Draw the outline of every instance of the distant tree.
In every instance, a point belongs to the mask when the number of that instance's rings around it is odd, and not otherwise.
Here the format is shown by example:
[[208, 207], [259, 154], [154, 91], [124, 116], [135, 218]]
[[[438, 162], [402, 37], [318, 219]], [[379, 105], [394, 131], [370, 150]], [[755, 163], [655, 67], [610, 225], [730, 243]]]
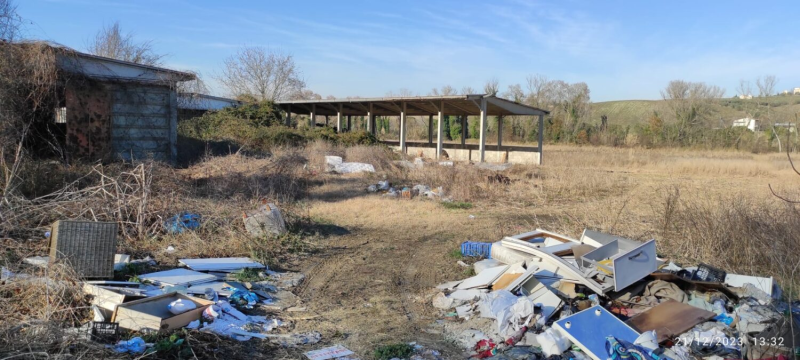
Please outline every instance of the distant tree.
[[752, 95], [752, 86], [750, 82], [743, 79], [741, 79], [739, 83], [738, 92], [740, 96], [745, 96]]
[[164, 55], [156, 54], [153, 49], [151, 41], [136, 42], [133, 38], [133, 33], [122, 33], [119, 22], [115, 22], [112, 26], [105, 26], [96, 34], [94, 39], [87, 46], [89, 52], [95, 55], [141, 64], [154, 66], [160, 65]]
[[[759, 97], [767, 97], [775, 94], [775, 89], [778, 79], [773, 75], [766, 75], [768, 76], [759, 77], [756, 81], [756, 85], [759, 90]], [[782, 151], [782, 145], [780, 136], [777, 136], [778, 132], [775, 126], [775, 118], [772, 116], [770, 107], [767, 103], [764, 110], [766, 117], [765, 121], [769, 123], [771, 128], [772, 139], [778, 140], [778, 152]]]
[[495, 96], [498, 94], [499, 90], [499, 83], [498, 78], [494, 77], [488, 80], [487, 80], [485, 84], [484, 85], [484, 93], [490, 95]]
[[301, 91], [296, 93], [292, 96], [292, 100], [321, 100], [322, 96], [309, 89], [305, 89]]
[[15, 40], [19, 32], [21, 20], [16, 11], [16, 4], [11, 0], [0, 0], [0, 40], [11, 41]]
[[686, 136], [689, 129], [701, 124], [701, 122], [708, 119], [711, 111], [711, 105], [724, 95], [724, 90], [717, 86], [711, 85], [701, 82], [691, 82], [680, 80], [673, 80], [661, 92], [662, 97], [669, 108], [675, 117], [677, 124], [677, 131], [674, 136], [673, 141], [682, 141]]
[[776, 76], [772, 75], [768, 75], [763, 77], [759, 77], [756, 81], [756, 85], [759, 90], [759, 97], [764, 97], [771, 96], [775, 94], [775, 89], [777, 82]]
[[249, 95], [260, 101], [272, 101], [293, 98], [305, 88], [305, 82], [301, 79], [301, 75], [294, 61], [292, 55], [270, 50], [262, 47], [244, 47], [225, 60], [223, 69], [221, 74], [217, 76], [218, 81], [234, 96]]

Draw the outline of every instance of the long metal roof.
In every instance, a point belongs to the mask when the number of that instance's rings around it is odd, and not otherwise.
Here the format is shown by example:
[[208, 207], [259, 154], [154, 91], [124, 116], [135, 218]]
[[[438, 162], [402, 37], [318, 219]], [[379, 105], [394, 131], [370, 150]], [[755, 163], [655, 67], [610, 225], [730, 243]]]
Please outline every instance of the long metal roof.
[[487, 102], [487, 115], [491, 116], [506, 115], [544, 115], [549, 113], [548, 111], [491, 95], [483, 94], [470, 94], [466, 95], [428, 96], [406, 97], [358, 98], [311, 100], [291, 100], [277, 101], [276, 104], [283, 110], [298, 114], [310, 114], [313, 108], [316, 115], [336, 115], [340, 107], [342, 115], [366, 116], [370, 110], [371, 105], [373, 114], [379, 116], [398, 116], [402, 110], [402, 104], [405, 103], [408, 116], [437, 115], [440, 107], [444, 106], [443, 115], [461, 115], [476, 116], [480, 115], [480, 99], [485, 98]]

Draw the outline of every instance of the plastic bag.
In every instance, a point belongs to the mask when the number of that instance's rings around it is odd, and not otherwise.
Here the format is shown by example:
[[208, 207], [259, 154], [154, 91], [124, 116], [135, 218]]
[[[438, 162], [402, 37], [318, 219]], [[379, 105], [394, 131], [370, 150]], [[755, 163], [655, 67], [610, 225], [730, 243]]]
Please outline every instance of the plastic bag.
[[549, 328], [535, 337], [537, 341], [541, 346], [543, 354], [547, 357], [554, 355], [560, 355], [570, 347], [571, 341], [556, 330], [552, 328]]
[[139, 353], [143, 353], [146, 349], [146, 344], [144, 340], [140, 337], [135, 337], [127, 341], [123, 340], [119, 341], [114, 347], [114, 350], [121, 353], [125, 353], [129, 352], [134, 354]]
[[196, 304], [191, 301], [179, 299], [170, 303], [167, 307], [169, 311], [173, 314], [177, 315], [191, 310], [196, 309]]

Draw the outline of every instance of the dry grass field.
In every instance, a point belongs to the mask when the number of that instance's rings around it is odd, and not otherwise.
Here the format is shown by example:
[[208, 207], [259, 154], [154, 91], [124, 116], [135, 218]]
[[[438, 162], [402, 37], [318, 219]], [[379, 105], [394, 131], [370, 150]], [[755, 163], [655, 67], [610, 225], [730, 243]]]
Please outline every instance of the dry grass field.
[[[508, 171], [512, 185], [499, 185], [485, 180], [489, 173], [464, 164], [451, 168], [432, 166], [410, 171], [384, 170], [373, 176], [323, 176], [321, 184], [310, 189], [308, 209], [311, 218], [346, 229], [346, 233], [326, 239], [321, 254], [304, 259], [300, 268], [309, 276], [300, 295], [308, 300], [313, 314], [320, 316], [306, 324], [309, 329], [321, 329], [344, 336], [341, 342], [365, 355], [376, 345], [399, 340], [418, 341], [457, 353], [456, 349], [446, 347], [435, 323], [438, 313], [429, 303], [435, 284], [467, 276], [451, 254], [464, 240], [491, 241], [539, 227], [577, 236], [587, 227], [639, 239], [657, 238], [661, 255], [689, 264], [703, 261], [733, 271], [779, 277], [788, 291], [799, 279], [791, 274], [797, 266], [800, 247], [796, 212], [771, 194], [768, 185], [791, 197], [800, 179], [792, 170], [784, 155], [755, 155], [744, 153], [553, 146], [546, 149], [546, 166], [516, 166]], [[473, 202], [473, 209], [451, 211], [430, 200], [397, 200], [363, 192], [365, 187], [385, 177], [397, 184], [441, 186], [457, 200]]]
[[[152, 179], [145, 198], [135, 189], [123, 194], [90, 195], [53, 207], [47, 201], [20, 204], [19, 216], [3, 226], [17, 226], [20, 239], [4, 239], [7, 249], [0, 262], [18, 271], [36, 272], [19, 264], [20, 257], [41, 254], [47, 243], [34, 237], [35, 229], [57, 217], [77, 214], [88, 207], [96, 210], [91, 216], [129, 223], [130, 235], [119, 248], [137, 258], [150, 255], [164, 268], [175, 266], [177, 258], [200, 256], [253, 256], [276, 269], [302, 271], [307, 280], [295, 291], [309, 311], [282, 315], [293, 323], [291, 331], [321, 331], [324, 344], [342, 344], [368, 359], [377, 345], [412, 340], [441, 351], [448, 359], [462, 354], [442, 333], [438, 312], [430, 303], [436, 284], [468, 276], [469, 271], [457, 264], [459, 243], [467, 240], [493, 242], [504, 236], [541, 228], [577, 237], [585, 227], [643, 240], [656, 237], [660, 255], [688, 265], [702, 261], [734, 272], [777, 277], [786, 292], [796, 297], [800, 262], [800, 225], [795, 208], [772, 195], [769, 184], [780, 194], [800, 200], [799, 179], [783, 154], [763, 154], [560, 146], [545, 146], [544, 166], [516, 165], [502, 173], [512, 180], [507, 186], [486, 179], [495, 173], [466, 163], [449, 168], [432, 164], [419, 169], [406, 169], [392, 164], [399, 156], [382, 147], [338, 147], [316, 142], [305, 148], [281, 150], [268, 160], [233, 156], [208, 159], [187, 169], [146, 168], [142, 175]], [[64, 285], [56, 298], [42, 286], [0, 287], [0, 310], [8, 324], [50, 320], [62, 327], [70, 327], [91, 317], [68, 274], [58, 275]], [[290, 222], [291, 234], [281, 238], [255, 239], [246, 236], [239, 219], [242, 209], [254, 208], [262, 197], [279, 203]], [[366, 187], [384, 178], [397, 185], [443, 187], [448, 197], [473, 204], [470, 209], [448, 209], [436, 201], [418, 198], [405, 200], [365, 192]], [[231, 354], [228, 358], [297, 358], [300, 353], [258, 345], [221, 339], [211, 345], [194, 340], [196, 354], [217, 346]], [[204, 224], [198, 231], [179, 235], [153, 235], [165, 216], [188, 208], [203, 214]], [[55, 335], [32, 341], [4, 326], [0, 343], [50, 353], [64, 350], [59, 344], [68, 342]], [[335, 175], [321, 172], [325, 154], [343, 155], [346, 161], [368, 162], [376, 165], [376, 174]], [[107, 181], [126, 182], [123, 170], [106, 168]], [[81, 349], [86, 357], [114, 355], [97, 348]], [[84, 186], [97, 180], [83, 179]], [[176, 252], [163, 251], [173, 245]]]

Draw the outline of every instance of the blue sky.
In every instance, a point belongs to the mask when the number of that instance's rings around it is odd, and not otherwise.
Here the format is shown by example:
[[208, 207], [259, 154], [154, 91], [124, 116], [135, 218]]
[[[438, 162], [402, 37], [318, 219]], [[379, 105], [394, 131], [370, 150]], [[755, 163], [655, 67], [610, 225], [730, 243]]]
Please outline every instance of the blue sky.
[[213, 79], [225, 59], [243, 45], [268, 47], [293, 54], [309, 88], [322, 95], [371, 97], [406, 89], [420, 96], [441, 85], [481, 89], [485, 81], [495, 76], [503, 89], [536, 73], [570, 82], [587, 82], [593, 101], [660, 98], [659, 91], [672, 79], [709, 82], [727, 89], [727, 96], [734, 95], [740, 79], [754, 80], [760, 75], [777, 75], [779, 90], [800, 86], [800, 29], [796, 28], [800, 5], [799, 1], [549, 1], [339, 1], [97, 0], [17, 0], [20, 15], [27, 21], [26, 37], [53, 41], [81, 50], [100, 27], [119, 21], [124, 31], [132, 31], [138, 39], [153, 41], [156, 52], [166, 53], [165, 65], [176, 69], [197, 71], [208, 81], [216, 95], [226, 94]]

